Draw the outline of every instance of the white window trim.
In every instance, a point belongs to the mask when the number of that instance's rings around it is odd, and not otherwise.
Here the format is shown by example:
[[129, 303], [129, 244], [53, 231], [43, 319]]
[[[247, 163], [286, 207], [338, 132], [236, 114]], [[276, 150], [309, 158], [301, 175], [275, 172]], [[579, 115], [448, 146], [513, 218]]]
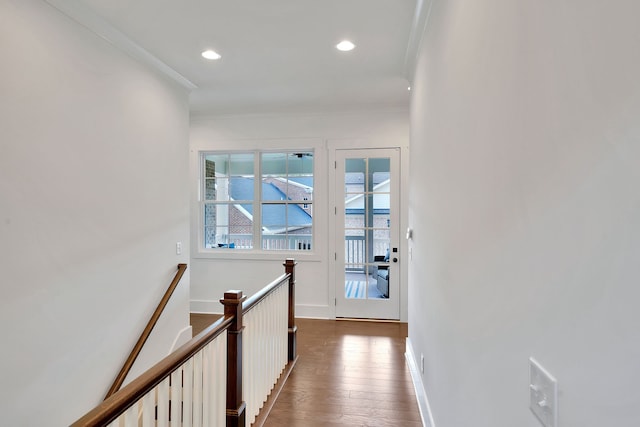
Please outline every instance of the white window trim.
[[[297, 147], [258, 149], [254, 148], [234, 150], [216, 149], [202, 149], [195, 151], [197, 166], [197, 195], [194, 205], [196, 207], [197, 229], [193, 230], [194, 236], [192, 250], [192, 258], [199, 258], [231, 259], [238, 260], [244, 259], [249, 260], [281, 260], [285, 257], [293, 257], [301, 261], [321, 261], [320, 251], [318, 251], [317, 220], [316, 216], [312, 214], [312, 231], [311, 236], [312, 246], [311, 250], [262, 250], [262, 238], [261, 221], [253, 221], [253, 232], [254, 248], [248, 249], [204, 248], [204, 215], [203, 211], [204, 201], [204, 157], [209, 154], [231, 154], [254, 153], [254, 177], [259, 178], [254, 180], [254, 194], [259, 196], [253, 200], [253, 218], [261, 218], [262, 203], [278, 203], [273, 201], [263, 201], [261, 187], [262, 178], [261, 155], [265, 153], [284, 153], [307, 152], [313, 153], [313, 174], [315, 183], [319, 165], [317, 158], [318, 147], [311, 147], [303, 148]], [[305, 201], [291, 201], [297, 204], [305, 202], [309, 204], [316, 204], [316, 188], [301, 184], [297, 186], [313, 190], [313, 199]], [[258, 242], [258, 248], [254, 243]]]

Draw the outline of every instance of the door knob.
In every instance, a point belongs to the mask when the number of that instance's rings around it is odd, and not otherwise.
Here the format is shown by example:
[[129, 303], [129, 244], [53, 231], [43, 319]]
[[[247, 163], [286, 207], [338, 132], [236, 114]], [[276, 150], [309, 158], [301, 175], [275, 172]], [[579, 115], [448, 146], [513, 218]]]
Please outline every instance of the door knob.
[[395, 258], [394, 256], [393, 261], [395, 263], [399, 262], [398, 261], [398, 258]]

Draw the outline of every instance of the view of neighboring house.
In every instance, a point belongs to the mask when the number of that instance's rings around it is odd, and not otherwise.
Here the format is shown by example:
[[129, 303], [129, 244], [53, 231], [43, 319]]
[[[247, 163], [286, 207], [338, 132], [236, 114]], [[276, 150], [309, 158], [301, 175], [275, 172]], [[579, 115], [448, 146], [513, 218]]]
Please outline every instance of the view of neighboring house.
[[[312, 184], [313, 177], [299, 177], [287, 179], [276, 177], [262, 178], [261, 187], [261, 228], [263, 249], [288, 249], [292, 248], [310, 250], [312, 237], [312, 199], [313, 187], [306, 184]], [[253, 238], [254, 204], [245, 202], [253, 200], [255, 188], [254, 177], [233, 177], [229, 179], [219, 179], [215, 191], [221, 191], [228, 196], [229, 203], [212, 205], [205, 211], [206, 236], [205, 247], [210, 248], [218, 247], [241, 248], [254, 248]], [[310, 203], [288, 203], [292, 201], [307, 201]], [[233, 201], [242, 201], [245, 203], [233, 203]]]
[[[350, 264], [360, 264], [373, 262], [376, 255], [385, 255], [389, 247], [390, 205], [390, 174], [386, 172], [372, 174], [371, 190], [367, 191], [364, 174], [356, 172], [347, 172], [345, 176], [345, 263]], [[367, 239], [371, 240], [370, 244], [365, 244]]]
[[[345, 212], [346, 216], [345, 229], [350, 230], [352, 232], [365, 226], [365, 196], [362, 192], [364, 188], [364, 175], [357, 173], [347, 173], [345, 177]], [[389, 202], [390, 182], [389, 173], [380, 173], [374, 175], [373, 186], [373, 207], [372, 211], [373, 219], [372, 225], [366, 225], [376, 228], [389, 228], [390, 214]]]

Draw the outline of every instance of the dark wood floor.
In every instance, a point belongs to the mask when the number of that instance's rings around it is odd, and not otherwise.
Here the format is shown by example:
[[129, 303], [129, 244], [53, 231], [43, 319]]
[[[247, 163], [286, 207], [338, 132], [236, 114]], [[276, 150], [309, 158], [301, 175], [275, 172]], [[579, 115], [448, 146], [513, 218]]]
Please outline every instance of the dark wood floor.
[[208, 326], [217, 320], [222, 316], [220, 315], [212, 314], [208, 314], [190, 313], [190, 323], [192, 327], [192, 333], [194, 337]]
[[[264, 425], [268, 427], [363, 426], [422, 426], [414, 391], [404, 356], [406, 332], [406, 324], [334, 320], [297, 319], [298, 333], [298, 351], [299, 359], [274, 405]], [[199, 328], [207, 326], [207, 319], [195, 319], [201, 326], [195, 324], [192, 317], [195, 335]]]

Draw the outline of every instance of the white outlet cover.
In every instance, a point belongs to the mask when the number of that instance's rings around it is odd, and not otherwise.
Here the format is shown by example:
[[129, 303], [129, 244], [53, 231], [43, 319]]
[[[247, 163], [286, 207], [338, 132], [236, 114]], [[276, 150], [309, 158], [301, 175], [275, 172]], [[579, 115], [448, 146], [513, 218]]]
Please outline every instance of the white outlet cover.
[[530, 379], [529, 383], [530, 393], [530, 408], [544, 427], [557, 427], [557, 422], [558, 402], [557, 398], [558, 392], [557, 380], [532, 357], [529, 359], [530, 365]]

